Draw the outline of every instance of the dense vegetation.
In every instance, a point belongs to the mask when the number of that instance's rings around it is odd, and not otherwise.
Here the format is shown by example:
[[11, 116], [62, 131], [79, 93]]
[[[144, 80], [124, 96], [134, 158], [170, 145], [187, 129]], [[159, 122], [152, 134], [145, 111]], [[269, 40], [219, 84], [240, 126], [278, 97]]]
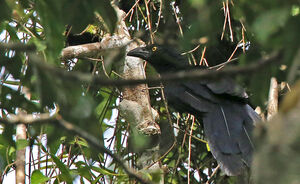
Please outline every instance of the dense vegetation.
[[[201, 123], [188, 114], [179, 114], [167, 108], [160, 86], [155, 83], [149, 83], [150, 104], [161, 116], [156, 121], [159, 125], [161, 134], [146, 134], [134, 125], [131, 119], [118, 111], [119, 102], [131, 95], [127, 94], [133, 86], [124, 85], [123, 69], [127, 44], [110, 47], [105, 40], [121, 34], [120, 27], [128, 30], [134, 43], [137, 37], [147, 44], [155, 42], [170, 45], [187, 54], [192, 65], [218, 66], [221, 71], [231, 67], [237, 70], [234, 75], [237, 82], [246, 87], [253, 107], [260, 106], [263, 115], [267, 113], [268, 98], [271, 76], [284, 86], [279, 94], [279, 102], [281, 106], [281, 98], [299, 78], [300, 38], [300, 6], [297, 0], [280, 1], [256, 0], [252, 1], [238, 0], [227, 1], [197, 0], [139, 0], [120, 0], [112, 3], [108, 0], [92, 0], [88, 1], [72, 0], [36, 0], [14, 1], [5, 0], [0, 2], [0, 108], [1, 112], [0, 157], [0, 182], [10, 183], [6, 178], [11, 173], [25, 166], [26, 180], [32, 183], [71, 183], [75, 180], [90, 183], [154, 182], [177, 183], [234, 183], [237, 178], [226, 176], [221, 172], [206, 145]], [[70, 55], [62, 50], [87, 43], [101, 43], [102, 47], [89, 49], [82, 55]], [[295, 108], [300, 96], [297, 84], [292, 97], [285, 101], [283, 108], [284, 114]], [[146, 64], [147, 77], [156, 78], [155, 70]], [[285, 149], [287, 154], [297, 146], [299, 141]], [[147, 168], [158, 161], [158, 170]], [[263, 139], [265, 134], [261, 130], [258, 137]], [[120, 9], [125, 12], [123, 17], [117, 13]], [[22, 150], [27, 152], [25, 159], [19, 155], [23, 154]], [[257, 175], [258, 179], [271, 179]], [[253, 71], [249, 66], [258, 65]], [[24, 181], [20, 175], [19, 181]], [[248, 71], [242, 70], [249, 67]]]

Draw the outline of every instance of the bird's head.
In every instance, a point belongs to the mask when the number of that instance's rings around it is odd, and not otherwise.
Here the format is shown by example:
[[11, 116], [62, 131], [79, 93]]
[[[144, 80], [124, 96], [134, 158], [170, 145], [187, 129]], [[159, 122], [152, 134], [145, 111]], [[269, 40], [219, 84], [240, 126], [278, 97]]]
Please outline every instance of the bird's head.
[[188, 63], [185, 57], [180, 54], [179, 52], [172, 48], [171, 47], [154, 44], [153, 44], [143, 47], [139, 47], [132, 50], [127, 53], [128, 56], [131, 56], [138, 57], [147, 61], [160, 73], [164, 72], [168, 72], [182, 69], [186, 68], [188, 65]]

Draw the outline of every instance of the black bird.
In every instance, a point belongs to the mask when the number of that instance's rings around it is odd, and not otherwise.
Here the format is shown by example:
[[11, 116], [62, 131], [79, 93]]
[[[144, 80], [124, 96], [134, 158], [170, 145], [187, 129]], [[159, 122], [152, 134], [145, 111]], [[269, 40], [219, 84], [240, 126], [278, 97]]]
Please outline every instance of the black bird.
[[[253, 143], [251, 139], [251, 133], [255, 122], [261, 120], [256, 113], [247, 103], [248, 96], [244, 89], [235, 84], [233, 80], [229, 78], [222, 78], [222, 79], [191, 81], [164, 84], [164, 89], [165, 95], [170, 106], [181, 112], [187, 112], [192, 114], [197, 118], [202, 120], [206, 137], [212, 153], [226, 175], [233, 176], [242, 174], [245, 169], [251, 166], [251, 157], [253, 150]], [[187, 59], [178, 52], [169, 47], [153, 44], [145, 47], [140, 47], [129, 51], [127, 55], [141, 58], [147, 61], [156, 69], [158, 73], [171, 72], [190, 69]]]

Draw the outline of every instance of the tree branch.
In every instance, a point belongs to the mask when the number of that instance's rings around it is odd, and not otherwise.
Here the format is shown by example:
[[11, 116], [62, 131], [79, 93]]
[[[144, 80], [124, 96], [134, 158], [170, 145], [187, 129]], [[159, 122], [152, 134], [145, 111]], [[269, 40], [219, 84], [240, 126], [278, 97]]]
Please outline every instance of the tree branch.
[[268, 108], [267, 115], [267, 120], [270, 120], [276, 113], [277, 115], [278, 109], [278, 92], [279, 90], [278, 83], [275, 77], [272, 77], [270, 82], [269, 97], [268, 101], [268, 105], [267, 110]]
[[[116, 36], [107, 36], [103, 38], [101, 42], [97, 42], [93, 43], [71, 46], [64, 48], [61, 53], [61, 60], [73, 59], [74, 58], [79, 58], [94, 57], [108, 50], [120, 48], [125, 46], [132, 42], [132, 41], [129, 40], [121, 42], [118, 40], [122, 40], [122, 37]], [[118, 42], [117, 46], [113, 43]]]
[[5, 49], [9, 50], [24, 51], [35, 51], [36, 49], [35, 45], [31, 44], [16, 43], [12, 42], [10, 43], [0, 43], [0, 50], [7, 50]]
[[118, 80], [106, 79], [99, 76], [94, 76], [90, 74], [75, 72], [74, 71], [70, 72], [49, 65], [42, 61], [36, 55], [30, 54], [29, 62], [30, 62], [44, 71], [47, 71], [64, 79], [65, 80], [69, 80], [81, 83], [90, 83], [91, 85], [112, 86], [130, 86], [147, 83], [148, 84], [158, 84], [161, 82], [169, 83], [170, 82], [175, 82], [191, 80], [208, 79], [220, 78], [226, 76], [232, 76], [254, 72], [256, 72], [275, 63], [280, 61], [282, 54], [278, 52], [274, 52], [267, 57], [259, 60], [247, 66], [229, 66], [221, 70], [209, 70], [197, 69], [186, 71], [181, 71], [174, 73], [162, 74], [160, 78], [158, 77], [150, 77], [146, 79], [138, 79], [128, 80], [120, 79]]

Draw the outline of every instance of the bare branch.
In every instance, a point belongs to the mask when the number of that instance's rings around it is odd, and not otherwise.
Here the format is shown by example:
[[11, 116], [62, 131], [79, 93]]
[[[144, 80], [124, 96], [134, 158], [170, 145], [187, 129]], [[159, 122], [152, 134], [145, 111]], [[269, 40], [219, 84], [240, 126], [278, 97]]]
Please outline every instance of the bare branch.
[[96, 43], [82, 44], [83, 45], [70, 46], [63, 49], [61, 53], [61, 60], [65, 60], [75, 58], [91, 57], [97, 55], [102, 48], [102, 46], [100, 42], [94, 42]]
[[268, 108], [267, 119], [268, 120], [270, 120], [276, 113], [277, 115], [278, 109], [278, 92], [279, 88], [276, 78], [272, 77], [270, 83], [269, 96], [268, 105], [267, 110]]
[[221, 70], [210, 70], [196, 69], [188, 71], [180, 71], [175, 73], [163, 74], [162, 73], [161, 78], [157, 77], [153, 77], [145, 79], [139, 79], [127, 80], [121, 79], [119, 80], [105, 79], [99, 76], [95, 76], [88, 74], [77, 72], [68, 72], [62, 69], [57, 68], [49, 65], [42, 61], [41, 59], [34, 55], [30, 55], [29, 63], [30, 62], [45, 72], [49, 72], [62, 78], [65, 80], [68, 80], [81, 83], [91, 83], [92, 85], [113, 86], [131, 86], [145, 83], [150, 84], [158, 84], [161, 82], [175, 82], [191, 80], [207, 79], [211, 79], [218, 78], [226, 76], [232, 76], [254, 72], [261, 70], [265, 67], [270, 66], [275, 63], [280, 61], [281, 57], [281, 53], [275, 52], [266, 57], [261, 59], [254, 63], [247, 66], [229, 66]]
[[[99, 55], [99, 53], [102, 53], [110, 49], [114, 49], [123, 47], [129, 44], [131, 41], [129, 40], [121, 42], [119, 40], [122, 40], [122, 37], [118, 36], [114, 35], [116, 36], [107, 36], [102, 39], [101, 42], [97, 42], [93, 43], [71, 46], [64, 48], [61, 53], [61, 60], [64, 60], [76, 58], [82, 58], [91, 57]], [[121, 43], [118, 43], [116, 42], [120, 42]]]
[[[19, 184], [25, 184], [25, 161], [26, 151], [26, 147], [18, 146], [18, 144], [17, 144], [16, 159], [16, 183]], [[18, 124], [16, 128], [16, 140], [17, 142], [19, 141], [26, 140], [26, 135], [27, 131], [26, 126], [25, 124]]]
[[0, 43], [0, 50], [5, 50], [5, 49], [9, 50], [24, 51], [35, 51], [36, 49], [35, 45], [31, 44], [25, 44], [12, 42], [10, 43]]

